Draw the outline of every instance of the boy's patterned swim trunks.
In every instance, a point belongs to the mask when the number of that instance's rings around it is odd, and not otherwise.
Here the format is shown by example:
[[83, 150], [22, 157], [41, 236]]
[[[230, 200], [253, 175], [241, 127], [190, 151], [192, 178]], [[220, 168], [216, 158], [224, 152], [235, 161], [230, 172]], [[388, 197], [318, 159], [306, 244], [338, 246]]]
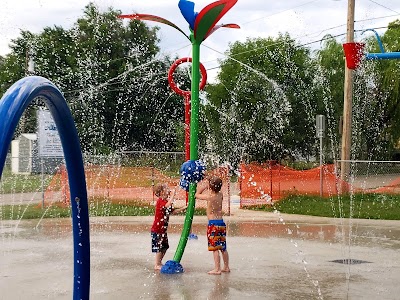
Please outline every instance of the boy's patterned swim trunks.
[[208, 246], [208, 250], [210, 251], [214, 251], [218, 250], [225, 251], [226, 249], [226, 225], [222, 219], [220, 220], [209, 220], [208, 225], [207, 232]]

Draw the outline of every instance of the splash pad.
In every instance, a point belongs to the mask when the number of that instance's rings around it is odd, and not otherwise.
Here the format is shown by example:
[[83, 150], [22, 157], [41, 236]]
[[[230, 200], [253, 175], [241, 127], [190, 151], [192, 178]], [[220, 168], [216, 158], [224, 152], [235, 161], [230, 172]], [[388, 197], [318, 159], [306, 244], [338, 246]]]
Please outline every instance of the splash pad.
[[[278, 214], [240, 210], [236, 207], [226, 221], [229, 231], [229, 249], [232, 263], [231, 273], [213, 277], [206, 273], [212, 264], [206, 245], [205, 231], [206, 217], [196, 217], [192, 228], [199, 233], [199, 240], [188, 243], [182, 261], [186, 273], [174, 276], [153, 272], [153, 258], [148, 248], [148, 229], [152, 222], [152, 217], [101, 217], [91, 218], [91, 286], [90, 299], [174, 299], [188, 298], [193, 299], [242, 299], [250, 297], [254, 299], [333, 299], [389, 299], [400, 292], [397, 282], [399, 271], [399, 221], [355, 220], [352, 226], [358, 227], [357, 239], [352, 243], [352, 258], [368, 262], [350, 265], [331, 261], [344, 259], [341, 239], [348, 234], [348, 223], [339, 219], [286, 215], [282, 215], [284, 222], [279, 221]], [[3, 226], [3, 235], [8, 227], [14, 237], [12, 242], [3, 243], [2, 250], [7, 253], [2, 258], [3, 266], [0, 271], [3, 297], [9, 299], [71, 299], [71, 277], [73, 273], [71, 245], [71, 228], [69, 219], [46, 219], [36, 228], [37, 220], [22, 220], [16, 233], [12, 232], [17, 221], [6, 221]], [[171, 219], [169, 232], [170, 246], [175, 248], [179, 241], [184, 216], [176, 216]], [[346, 277], [350, 268], [352, 276], [349, 286]], [[167, 253], [167, 259], [172, 258], [173, 252]], [[316, 285], [322, 290], [319, 297]]]
[[[146, 254], [149, 248], [140, 244], [149, 237], [139, 229], [121, 223], [131, 223], [129, 219], [121, 221], [111, 219], [107, 221], [96, 220], [93, 225], [95, 232], [94, 237], [96, 258], [94, 267], [95, 277], [92, 296], [113, 299], [117, 297], [128, 298], [138, 294], [141, 298], [160, 297], [182, 297], [189, 295], [194, 298], [206, 295], [210, 298], [227, 297], [242, 299], [243, 297], [287, 299], [299, 299], [298, 295], [346, 298], [345, 290], [350, 290], [346, 297], [369, 299], [361, 292], [368, 289], [372, 299], [398, 294], [394, 278], [398, 266], [391, 260], [398, 261], [397, 257], [389, 250], [397, 250], [396, 241], [398, 237], [396, 229], [398, 222], [372, 222], [363, 224], [353, 220], [360, 230], [357, 239], [363, 240], [352, 244], [352, 253], [361, 256], [369, 265], [361, 264], [362, 268], [351, 271], [355, 276], [349, 289], [343, 279], [343, 266], [331, 267], [330, 262], [340, 259], [340, 245], [335, 245], [334, 236], [340, 234], [341, 224], [326, 224], [323, 219], [318, 219], [317, 224], [305, 223], [305, 219], [292, 220], [287, 216], [282, 216], [282, 221], [278, 222], [275, 214], [268, 222], [266, 215], [258, 218], [253, 215], [247, 220], [242, 216], [240, 221], [229, 219], [233, 247], [237, 246], [238, 250], [231, 249], [238, 262], [233, 270], [237, 272], [221, 278], [211, 279], [204, 274], [202, 257], [208, 255], [189, 246], [186, 253], [192, 259], [183, 261], [189, 270], [184, 277], [167, 278], [159, 276], [146, 268], [149, 258]], [[22, 239], [10, 245], [11, 252], [21, 263], [29, 264], [18, 256], [19, 251], [32, 254], [28, 248], [34, 248], [37, 252], [46, 254], [45, 259], [35, 261], [40, 264], [49, 263], [45, 268], [38, 271], [46, 274], [43, 284], [29, 286], [30, 276], [12, 286], [16, 291], [21, 285], [41, 291], [40, 295], [27, 291], [25, 297], [42, 298], [46, 296], [59, 299], [64, 297], [69, 298], [68, 288], [46, 290], [49, 285], [48, 277], [52, 277], [48, 270], [55, 266], [69, 271], [71, 267], [70, 263], [57, 262], [57, 257], [65, 257], [65, 253], [58, 248], [69, 248], [71, 232], [66, 229], [60, 230], [56, 238], [36, 248], [27, 242], [26, 248], [18, 248], [20, 242], [28, 235], [42, 241], [49, 237], [47, 220], [41, 228], [37, 228], [34, 223], [20, 226], [14, 232], [14, 237]], [[173, 243], [177, 244], [181, 228], [177, 223], [176, 228], [170, 228], [173, 234]], [[312, 259], [307, 259], [308, 268], [305, 275], [302, 268], [306, 264], [296, 258], [303, 258], [305, 254]], [[379, 276], [381, 269], [392, 267], [384, 276]], [[319, 286], [315, 279], [321, 283], [322, 295], [312, 285]], [[306, 243], [313, 239], [327, 243], [311, 243], [310, 248]], [[59, 224], [51, 224], [55, 230], [62, 228], [61, 220]], [[262, 235], [270, 232], [283, 232], [283, 235]], [[136, 283], [127, 288], [125, 283], [133, 279]], [[13, 277], [10, 282], [18, 277], [4, 273], [3, 278]], [[132, 243], [140, 245], [133, 253], [131, 247]], [[32, 273], [14, 263], [23, 273]], [[288, 242], [293, 237], [301, 242]], [[371, 238], [379, 246], [372, 246]], [[3, 232], [7, 235], [7, 228], [3, 226]], [[210, 292], [210, 284], [216, 285]], [[115, 233], [122, 230], [126, 235]], [[63, 276], [61, 282], [68, 282]], [[304, 230], [308, 227], [314, 230]], [[12, 298], [15, 294], [6, 297]], [[36, 232], [31, 229], [36, 228]], [[275, 240], [281, 238], [285, 240]]]

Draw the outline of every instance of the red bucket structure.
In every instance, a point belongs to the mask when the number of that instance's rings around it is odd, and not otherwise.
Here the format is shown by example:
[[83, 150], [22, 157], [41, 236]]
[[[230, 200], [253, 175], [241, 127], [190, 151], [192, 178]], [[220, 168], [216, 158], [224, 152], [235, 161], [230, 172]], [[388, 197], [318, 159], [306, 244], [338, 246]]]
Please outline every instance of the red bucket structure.
[[360, 65], [361, 58], [363, 57], [364, 53], [363, 53], [365, 45], [364, 43], [359, 43], [354, 42], [350, 43], [347, 43], [343, 44], [343, 47], [345, 55], [347, 68], [354, 70], [355, 69]]

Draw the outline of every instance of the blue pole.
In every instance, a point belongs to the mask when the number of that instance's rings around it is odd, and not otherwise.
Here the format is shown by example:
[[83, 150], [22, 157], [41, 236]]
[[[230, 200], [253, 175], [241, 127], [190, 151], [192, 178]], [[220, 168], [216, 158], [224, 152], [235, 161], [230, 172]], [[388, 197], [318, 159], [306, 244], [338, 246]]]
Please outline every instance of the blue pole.
[[73, 231], [74, 257], [74, 276], [73, 280], [74, 284], [73, 299], [89, 299], [90, 289], [90, 250], [88, 205], [86, 185], [82, 155], [76, 128], [70, 111], [65, 99], [59, 90], [48, 80], [42, 77], [36, 76], [30, 76], [17, 81], [14, 85], [9, 88], [0, 101], [0, 179], [4, 167], [8, 149], [17, 125], [23, 113], [27, 107], [36, 97], [41, 96], [47, 107], [50, 111], [56, 124], [61, 140], [66, 163], [70, 187]]
[[368, 53], [365, 55], [365, 59], [369, 60], [380, 59], [399, 59], [400, 57], [400, 52], [386, 52], [384, 53]]

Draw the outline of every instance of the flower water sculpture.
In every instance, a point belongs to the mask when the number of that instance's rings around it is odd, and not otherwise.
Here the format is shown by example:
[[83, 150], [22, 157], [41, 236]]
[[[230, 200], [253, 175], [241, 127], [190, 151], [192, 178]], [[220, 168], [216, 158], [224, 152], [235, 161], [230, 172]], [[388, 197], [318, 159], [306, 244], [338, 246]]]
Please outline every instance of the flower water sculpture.
[[[202, 180], [205, 170], [204, 164], [198, 160], [198, 131], [199, 103], [200, 63], [199, 59], [200, 55], [200, 46], [202, 42], [219, 28], [240, 28], [235, 24], [226, 24], [216, 25], [219, 20], [236, 4], [237, 0], [222, 0], [214, 2], [206, 6], [198, 13], [194, 11], [195, 3], [187, 0], [180, 0], [178, 6], [183, 16], [189, 25], [190, 31], [189, 36], [181, 29], [173, 23], [163, 18], [157, 16], [145, 14], [141, 14], [121, 15], [120, 18], [124, 18], [155, 21], [168, 25], [176, 29], [187, 37], [190, 41], [192, 45], [192, 65], [191, 69], [192, 77], [190, 96], [190, 143], [186, 142], [186, 147], [189, 147], [190, 159], [183, 164], [181, 168], [181, 179], [180, 184], [182, 188], [189, 192], [188, 201], [188, 206], [182, 232], [173, 260], [168, 261], [162, 268], [160, 272], [168, 274], [182, 273], [184, 270], [180, 263], [187, 242], [191, 227], [195, 208], [195, 195], [197, 183]], [[205, 83], [206, 70], [202, 70], [203, 83], [202, 88]], [[172, 86], [172, 76], [169, 76], [170, 85]]]

